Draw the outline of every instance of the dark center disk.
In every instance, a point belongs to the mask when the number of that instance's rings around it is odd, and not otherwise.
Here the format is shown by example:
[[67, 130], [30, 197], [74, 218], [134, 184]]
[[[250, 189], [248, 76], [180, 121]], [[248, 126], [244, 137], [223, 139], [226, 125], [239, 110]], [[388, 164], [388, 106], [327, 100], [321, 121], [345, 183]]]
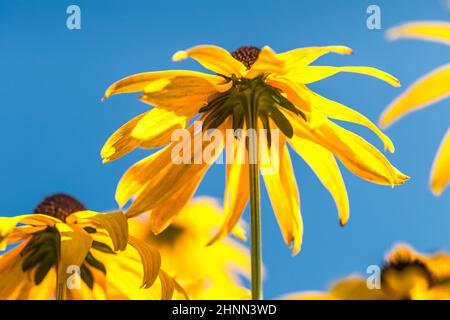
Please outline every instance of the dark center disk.
[[258, 57], [261, 50], [260, 48], [253, 46], [243, 46], [233, 51], [231, 54], [235, 59], [243, 63], [249, 70], [251, 67], [256, 61]]
[[87, 210], [86, 209], [83, 204], [76, 199], [68, 195], [64, 194], [55, 194], [46, 198], [38, 205], [34, 211], [34, 213], [43, 214], [54, 217], [63, 221], [71, 214], [75, 212]]

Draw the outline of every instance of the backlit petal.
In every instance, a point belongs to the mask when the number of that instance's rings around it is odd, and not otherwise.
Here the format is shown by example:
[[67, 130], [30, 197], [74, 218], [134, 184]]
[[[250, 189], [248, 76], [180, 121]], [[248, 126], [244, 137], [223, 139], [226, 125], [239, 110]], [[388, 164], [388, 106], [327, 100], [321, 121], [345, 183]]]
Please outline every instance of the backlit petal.
[[433, 166], [431, 174], [431, 180], [430, 182], [433, 193], [437, 195], [441, 194], [448, 184], [450, 180], [450, 128], [446, 134], [436, 155]]
[[257, 59], [245, 76], [247, 78], [252, 79], [262, 74], [269, 73], [284, 73], [284, 67], [285, 63], [282, 59], [278, 58], [274, 51], [270, 47], [266, 46], [260, 51]]
[[381, 116], [380, 121], [380, 125], [384, 127], [388, 126], [403, 116], [413, 111], [418, 110], [447, 97], [450, 95], [450, 63], [433, 71], [417, 81], [410, 87], [385, 110]]
[[440, 43], [450, 44], [450, 23], [446, 22], [432, 21], [425, 21], [421, 22], [414, 22], [401, 25], [397, 27], [393, 28], [388, 31], [388, 35], [390, 39], [395, 40], [402, 38], [412, 38], [431, 41], [442, 42]]
[[139, 254], [143, 267], [143, 276], [142, 288], [150, 288], [155, 281], [160, 271], [161, 263], [161, 257], [157, 249], [154, 248], [148, 244], [133, 237], [129, 235], [129, 244], [136, 249]]
[[222, 48], [217, 46], [207, 45], [197, 46], [184, 51], [179, 51], [171, 58], [175, 61], [179, 61], [190, 57], [196, 60], [206, 68], [221, 75], [230, 76], [234, 74], [239, 77], [245, 73], [246, 67], [239, 61], [233, 58], [229, 52]]
[[319, 145], [306, 139], [299, 138], [294, 140], [291, 145], [296, 152], [300, 155], [316, 174], [322, 183], [332, 195], [336, 204], [338, 211], [341, 227], [347, 223], [349, 216], [349, 203], [346, 189], [340, 170], [332, 153]]
[[341, 54], [352, 54], [352, 49], [348, 47], [344, 46], [325, 46], [323, 47], [309, 47], [299, 48], [282, 53], [278, 54], [277, 57], [285, 61], [287, 70], [292, 67], [306, 66], [313, 62], [322, 56], [326, 54], [331, 52]]

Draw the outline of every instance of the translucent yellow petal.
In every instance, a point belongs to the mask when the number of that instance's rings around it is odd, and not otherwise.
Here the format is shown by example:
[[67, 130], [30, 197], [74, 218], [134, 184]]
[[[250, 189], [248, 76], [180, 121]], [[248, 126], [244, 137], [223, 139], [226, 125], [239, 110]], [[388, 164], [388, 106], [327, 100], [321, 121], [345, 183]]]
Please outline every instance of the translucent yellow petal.
[[115, 251], [120, 250], [125, 250], [127, 245], [128, 237], [128, 226], [126, 218], [124, 214], [120, 211], [108, 213], [99, 213], [91, 211], [81, 211], [73, 214], [66, 219], [67, 223], [88, 224], [92, 223], [99, 227], [104, 228], [109, 235], [112, 241]]
[[415, 22], [404, 24], [389, 30], [388, 33], [389, 39], [396, 40], [400, 38], [412, 38], [440, 42], [446, 44], [450, 44], [450, 23], [446, 22], [432, 21], [423, 21], [419, 22]]
[[203, 73], [194, 71], [176, 70], [172, 70], [168, 71], [162, 71], [141, 73], [126, 77], [116, 82], [107, 89], [103, 99], [107, 99], [112, 95], [122, 93], [127, 93], [144, 92], [145, 88], [156, 82], [157, 83], [156, 87], [166, 85], [178, 77], [185, 79], [195, 79], [198, 81], [202, 80], [208, 82], [213, 86], [222, 83], [224, 79], [218, 76]]
[[306, 66], [313, 62], [322, 56], [326, 54], [331, 52], [341, 54], [352, 54], [352, 49], [348, 47], [344, 46], [325, 46], [323, 47], [309, 47], [299, 48], [282, 53], [278, 54], [277, 57], [285, 61], [287, 70], [292, 67]]
[[349, 203], [346, 189], [340, 170], [332, 153], [319, 145], [306, 139], [298, 138], [293, 141], [291, 145], [296, 152], [300, 155], [316, 174], [322, 183], [332, 195], [337, 206], [341, 227], [347, 223], [349, 216]]
[[175, 61], [179, 61], [185, 59], [189, 57], [193, 58], [206, 68], [221, 75], [230, 76], [234, 74], [239, 77], [245, 73], [246, 67], [240, 62], [232, 57], [230, 53], [221, 47], [209, 45], [205, 45], [201, 46], [197, 46], [184, 51], [179, 51], [171, 58]]
[[257, 59], [245, 76], [247, 78], [252, 79], [262, 74], [269, 73], [284, 73], [284, 69], [285, 63], [282, 59], [278, 58], [274, 51], [268, 46], [264, 46], [260, 52]]
[[431, 174], [430, 182], [432, 191], [436, 195], [440, 195], [447, 186], [450, 179], [450, 129], [449, 129], [441, 143], [440, 147], [436, 155], [433, 166]]
[[131, 120], [118, 129], [106, 142], [101, 151], [101, 156], [103, 160], [103, 164], [109, 162], [119, 158], [132, 151], [139, 145], [139, 141], [131, 136], [131, 132], [139, 121], [148, 113], [144, 113], [136, 117]]
[[208, 244], [209, 245], [225, 237], [234, 229], [243, 213], [247, 204], [249, 197], [249, 186], [248, 163], [245, 159], [248, 159], [246, 148], [246, 139], [243, 138], [234, 143], [234, 155], [232, 163], [227, 162], [226, 173], [226, 184], [224, 196], [224, 221], [219, 231]]
[[[294, 256], [300, 251], [303, 231], [303, 225], [300, 210], [300, 202], [298, 190], [288, 149], [285, 143], [280, 149], [275, 151], [272, 155], [272, 160], [278, 156], [280, 160], [274, 160], [273, 163], [279, 163], [279, 170], [274, 172], [263, 172], [263, 177], [271, 202], [275, 214], [286, 243], [293, 251]], [[261, 162], [266, 163], [270, 162], [270, 154], [263, 138], [261, 145], [262, 150], [261, 155]]]
[[196, 76], [178, 76], [171, 78], [161, 79], [155, 82], [149, 84], [142, 90], [143, 94], [141, 95], [140, 100], [161, 109], [172, 112], [178, 116], [192, 117], [198, 113], [199, 109], [207, 104], [210, 99], [220, 92], [224, 92], [231, 88], [232, 82], [225, 82], [224, 78], [216, 76], [218, 79], [214, 78], [215, 84], [207, 79]]
[[143, 276], [144, 274], [142, 285], [143, 288], [149, 288], [152, 286], [159, 274], [161, 265], [161, 257], [157, 249], [154, 248], [148, 244], [133, 237], [130, 235], [128, 240], [130, 245], [136, 249], [141, 259], [143, 267]]
[[148, 112], [139, 120], [134, 128], [131, 133], [131, 136], [137, 139], [142, 140], [147, 140], [151, 141], [158, 137], [165, 136], [169, 138], [166, 143], [170, 142], [170, 135], [166, 135], [165, 132], [170, 133], [177, 129], [184, 129], [187, 124], [188, 118], [184, 116], [178, 116], [173, 112], [162, 109], [154, 108]]
[[58, 264], [58, 286], [66, 287], [66, 282], [68, 275], [67, 268], [72, 265], [80, 267], [85, 259], [87, 254], [91, 248], [92, 242], [93, 240], [90, 234], [85, 231], [80, 227], [76, 225], [69, 225], [65, 223], [57, 223], [55, 226], [60, 235], [60, 254]]
[[290, 102], [294, 104], [298, 108], [301, 110], [309, 111], [311, 110], [310, 103], [308, 97], [303, 90], [304, 86], [295, 83], [288, 78], [280, 76], [270, 76], [266, 78], [265, 82], [269, 85], [282, 91], [286, 95]]
[[386, 82], [396, 87], [400, 86], [399, 80], [387, 73], [378, 69], [370, 67], [356, 66], [332, 67], [334, 66], [305, 66], [307, 67], [293, 69], [287, 76], [293, 81], [304, 84], [312, 83], [329, 77], [341, 72], [345, 72], [356, 73], [371, 76], [377, 78]]
[[447, 97], [450, 95], [450, 63], [433, 71], [417, 81], [410, 87], [387, 108], [380, 117], [380, 125], [385, 128], [403, 116], [413, 111], [418, 110]]
[[289, 113], [285, 113], [292, 123], [294, 130], [294, 137], [289, 141], [296, 143], [295, 139], [300, 138], [304, 138], [314, 142], [324, 147], [333, 153], [351, 172], [364, 179], [374, 183], [389, 185], [393, 186], [403, 183], [410, 178], [403, 174], [392, 165], [381, 152], [362, 138], [355, 134], [337, 125], [330, 121], [325, 122], [322, 126], [313, 129], [303, 120], [293, 116]]
[[327, 117], [332, 118], [338, 120], [350, 122], [362, 125], [368, 128], [374, 132], [381, 139], [384, 144], [385, 149], [389, 150], [390, 152], [394, 152], [395, 148], [391, 140], [373, 123], [366, 117], [355, 110], [352, 109], [335, 101], [330, 100], [324, 97], [319, 95], [312, 91], [306, 88], [305, 91], [308, 95], [311, 104], [321, 112]]
[[17, 226], [17, 224], [21, 223], [33, 226], [52, 226], [56, 223], [60, 222], [60, 220], [49, 216], [38, 214], [31, 214], [27, 215], [23, 215], [12, 217], [0, 217], [0, 251], [5, 250], [8, 243], [8, 239], [11, 233], [13, 233]]

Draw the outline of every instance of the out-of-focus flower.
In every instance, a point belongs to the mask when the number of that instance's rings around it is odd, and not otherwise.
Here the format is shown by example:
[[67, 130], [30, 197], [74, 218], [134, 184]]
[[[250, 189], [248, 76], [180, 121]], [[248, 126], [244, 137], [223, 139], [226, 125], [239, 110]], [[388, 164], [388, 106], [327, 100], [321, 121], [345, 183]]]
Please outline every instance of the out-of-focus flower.
[[[230, 238], [223, 239], [210, 246], [206, 246], [213, 232], [219, 228], [222, 220], [221, 210], [213, 199], [207, 198], [198, 198], [185, 207], [168, 228], [158, 235], [154, 235], [150, 227], [147, 214], [129, 220], [130, 234], [158, 249], [162, 257], [162, 268], [174, 276], [186, 292], [190, 299], [241, 299], [250, 297], [249, 291], [243, 287], [239, 277], [249, 278], [250, 259], [248, 250], [238, 242]], [[238, 225], [233, 232], [242, 239], [245, 233]]]
[[381, 269], [380, 288], [373, 287], [374, 282], [359, 276], [351, 276], [335, 283], [331, 288], [329, 292], [305, 292], [286, 296], [287, 299], [325, 299], [366, 300], [415, 300], [430, 299], [434, 300], [443, 299], [450, 299], [450, 254], [446, 252], [440, 252], [433, 255], [426, 255], [418, 253], [406, 245], [399, 245], [388, 255], [384, 264]]
[[[382, 127], [386, 127], [408, 114], [414, 111], [420, 110], [450, 96], [450, 63], [434, 70], [417, 81], [411, 86], [386, 109], [381, 116], [380, 123]], [[411, 38], [438, 42], [450, 45], [450, 23], [442, 22], [429, 22], [414, 22], [405, 24], [390, 30], [389, 35], [392, 39]], [[444, 190], [450, 180], [450, 129], [448, 129], [442, 141], [439, 149], [435, 157], [430, 176], [430, 185], [432, 192], [436, 195], [440, 195]]]
[[[300, 199], [288, 149], [288, 144], [306, 161], [332, 195], [337, 205], [341, 225], [345, 225], [349, 217], [349, 205], [346, 189], [335, 156], [353, 173], [370, 182], [393, 186], [403, 183], [409, 178], [399, 171], [373, 146], [357, 135], [335, 124], [331, 119], [342, 120], [366, 126], [379, 136], [388, 150], [395, 151], [391, 140], [363, 115], [337, 102], [329, 100], [309, 89], [307, 85], [342, 72], [360, 73], [381, 79], [394, 86], [399, 86], [399, 80], [376, 68], [348, 66], [342, 67], [309, 65], [326, 53], [350, 54], [352, 49], [342, 46], [308, 47], [277, 54], [268, 47], [242, 47], [230, 53], [217, 46], [198, 46], [175, 54], [172, 59], [176, 61], [191, 57], [216, 74], [214, 75], [191, 71], [167, 71], [143, 73], [130, 76], [115, 83], [106, 90], [105, 99], [115, 94], [141, 92], [140, 100], [156, 107], [129, 121], [110, 137], [101, 152], [104, 162], [113, 161], [138, 147], [151, 148], [167, 146], [132, 166], [122, 178], [117, 188], [116, 199], [121, 207], [131, 199], [135, 199], [127, 212], [129, 218], [151, 210], [150, 227], [156, 234], [162, 232], [189, 202], [206, 172], [225, 146], [226, 130], [253, 129], [268, 129], [260, 141], [260, 161], [266, 164], [272, 162], [269, 155], [273, 154], [280, 169], [263, 175], [275, 214], [287, 245], [296, 253], [300, 250], [303, 230], [300, 212]], [[259, 193], [259, 186], [251, 187], [249, 176], [256, 175], [242, 159], [249, 157], [247, 140], [235, 135], [231, 148], [226, 147], [227, 159], [226, 185], [224, 198], [225, 222], [213, 241], [226, 236], [234, 227], [244, 210], [250, 194]], [[183, 147], [193, 151], [188, 155], [189, 163], [176, 163], [172, 158], [180, 143], [171, 142], [171, 135], [177, 129], [185, 128], [198, 114], [203, 130], [218, 129], [222, 138], [202, 140], [203, 132], [189, 125], [189, 138], [183, 140]], [[197, 160], [207, 148], [216, 150], [210, 161]], [[275, 144], [270, 133], [280, 130], [279, 144]]]
[[172, 298], [174, 290], [182, 291], [178, 284], [160, 268], [161, 260], [159, 252], [153, 247], [133, 237], [128, 235], [128, 227], [126, 218], [122, 212], [100, 213], [89, 211], [75, 198], [62, 194], [56, 194], [47, 198], [38, 205], [34, 214], [30, 214], [11, 217], [0, 217], [0, 250], [10, 249], [0, 257], [0, 299], [166, 299]]

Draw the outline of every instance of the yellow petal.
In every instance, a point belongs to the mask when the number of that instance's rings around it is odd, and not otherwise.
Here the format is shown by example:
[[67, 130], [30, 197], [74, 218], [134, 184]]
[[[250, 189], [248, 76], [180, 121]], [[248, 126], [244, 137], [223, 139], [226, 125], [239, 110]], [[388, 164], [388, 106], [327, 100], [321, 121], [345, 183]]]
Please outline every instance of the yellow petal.
[[231, 81], [225, 83], [225, 79], [221, 77], [215, 76], [214, 80], [206, 79], [203, 77], [194, 76], [180, 75], [175, 77], [162, 79], [148, 84], [142, 91], [143, 93], [139, 100], [161, 109], [172, 112], [178, 116], [192, 117], [197, 114], [200, 108], [204, 106], [218, 93], [226, 91], [230, 89], [232, 85]]
[[304, 138], [316, 143], [324, 147], [333, 153], [351, 172], [364, 179], [374, 183], [389, 185], [393, 186], [404, 183], [409, 178], [396, 169], [386, 158], [386, 157], [373, 146], [357, 135], [339, 126], [328, 120], [320, 127], [313, 129], [303, 120], [293, 116], [289, 113], [285, 113], [290, 120], [294, 130], [294, 137], [289, 141], [296, 143], [295, 139], [300, 138]]
[[110, 237], [114, 247], [114, 251], [121, 250], [125, 250], [127, 245], [128, 237], [128, 226], [126, 218], [124, 214], [120, 211], [108, 213], [99, 213], [91, 211], [81, 211], [75, 213], [71, 215], [66, 219], [67, 223], [88, 224], [92, 223], [96, 225], [96, 227], [100, 227], [106, 230]]
[[266, 46], [260, 51], [257, 59], [245, 76], [247, 78], [252, 79], [262, 74], [269, 73], [284, 73], [284, 67], [285, 63], [282, 59], [278, 58], [274, 51], [270, 47]]
[[282, 91], [286, 95], [290, 102], [294, 104], [298, 109], [306, 111], [311, 111], [310, 102], [307, 96], [303, 90], [304, 86], [295, 83], [288, 78], [280, 76], [270, 76], [266, 78], [265, 82], [269, 85]]
[[381, 139], [384, 144], [385, 149], [389, 150], [391, 153], [395, 151], [395, 148], [391, 140], [374, 124], [366, 117], [355, 110], [348, 107], [337, 102], [333, 101], [321, 96], [310, 90], [306, 88], [305, 91], [307, 93], [312, 105], [323, 113], [327, 117], [332, 118], [338, 120], [350, 122], [358, 124], [365, 126], [374, 132]]
[[227, 162], [226, 173], [226, 184], [224, 196], [224, 221], [220, 229], [214, 237], [214, 238], [209, 241], [208, 246], [219, 240], [227, 236], [236, 226], [246, 207], [249, 197], [249, 186], [248, 163], [248, 158], [245, 143], [246, 145], [246, 139], [242, 138], [234, 143], [234, 156], [231, 163]]
[[187, 294], [184, 290], [177, 282], [174, 278], [170, 277], [165, 271], [161, 270], [160, 270], [159, 274], [159, 278], [161, 283], [161, 290], [162, 288], [161, 299], [164, 300], [168, 300], [172, 299], [175, 290], [181, 294], [185, 299], [189, 299]]
[[450, 179], [450, 128], [446, 134], [436, 155], [433, 166], [431, 176], [431, 189], [435, 195], [440, 195], [447, 186]]
[[148, 244], [133, 237], [130, 235], [128, 240], [130, 245], [136, 249], [141, 259], [143, 267], [143, 277], [142, 288], [149, 288], [152, 286], [159, 274], [161, 265], [161, 257], [157, 249], [154, 248]]
[[293, 69], [287, 76], [292, 80], [298, 83], [306, 84], [316, 82], [334, 75], [338, 73], [343, 72], [357, 73], [366, 75], [374, 77], [384, 81], [396, 87], [400, 86], [399, 80], [387, 73], [378, 69], [370, 67], [356, 66], [332, 67], [334, 66], [309, 66], [297, 69]]
[[413, 111], [418, 110], [449, 96], [450, 92], [450, 63], [433, 71], [417, 81], [410, 87], [384, 111], [380, 118], [380, 125], [385, 128], [403, 116]]
[[134, 118], [118, 129], [107, 141], [103, 147], [101, 151], [101, 156], [103, 160], [103, 164], [109, 162], [119, 158], [132, 151], [139, 146], [139, 140], [138, 140], [131, 136], [131, 132], [139, 121], [147, 114], [144, 113]]
[[[279, 160], [273, 159], [273, 163], [279, 163], [279, 169], [274, 172], [263, 172], [263, 177], [272, 205], [275, 214], [286, 243], [293, 251], [294, 256], [300, 251], [303, 231], [303, 225], [300, 210], [300, 202], [298, 190], [288, 149], [285, 143], [279, 150], [274, 150], [272, 157], [274, 158], [279, 157]], [[270, 163], [270, 151], [268, 151], [267, 145], [262, 138], [261, 147], [263, 151], [261, 153], [261, 162], [266, 163]]]
[[341, 227], [347, 223], [349, 216], [349, 203], [346, 189], [340, 170], [332, 153], [319, 145], [306, 139], [298, 138], [291, 145], [296, 152], [300, 155], [316, 174], [322, 183], [332, 195], [336, 204], [338, 210]]
[[68, 276], [67, 268], [72, 265], [81, 267], [81, 265], [84, 261], [91, 247], [93, 239], [92, 239], [91, 235], [76, 225], [69, 226], [68, 224], [62, 223], [57, 223], [55, 227], [58, 231], [60, 235], [60, 255], [58, 263], [58, 286], [62, 287], [66, 287], [66, 280]]
[[277, 55], [277, 57], [285, 61], [286, 65], [286, 69], [296, 66], [306, 66], [313, 62], [322, 56], [326, 54], [331, 52], [341, 54], [352, 54], [352, 49], [348, 47], [344, 46], [326, 46], [322, 47], [309, 47], [299, 48], [282, 53]]
[[230, 53], [221, 47], [209, 45], [204, 45], [202, 46], [197, 46], [184, 51], [179, 51], [171, 58], [175, 61], [179, 61], [191, 57], [197, 61], [206, 68], [219, 74], [230, 77], [234, 74], [239, 77], [245, 73], [246, 67], [239, 61], [233, 58]]
[[165, 133], [171, 133], [177, 129], [184, 129], [187, 124], [188, 118], [184, 116], [178, 116], [173, 112], [162, 109], [154, 108], [148, 112], [139, 120], [134, 128], [131, 133], [131, 136], [137, 139], [142, 140], [146, 140], [151, 141], [159, 137], [163, 136], [169, 138], [165, 143], [170, 143], [170, 135]]
[[141, 73], [126, 77], [116, 82], [106, 90], [103, 100], [108, 98], [112, 95], [122, 93], [127, 93], [144, 92], [146, 87], [151, 88], [153, 83], [156, 83], [156, 87], [163, 88], [175, 79], [179, 77], [184, 79], [188, 78], [193, 80], [209, 82], [213, 86], [218, 85], [225, 80], [221, 77], [194, 71], [174, 70], [169, 71], [162, 71]]
[[0, 217], [0, 251], [5, 250], [8, 243], [8, 238], [12, 232], [16, 229], [18, 223], [34, 226], [53, 226], [61, 221], [57, 219], [50, 216], [38, 214], [30, 214], [28, 215], [23, 215], [12, 217]]
[[421, 22], [414, 22], [401, 25], [397, 27], [393, 28], [388, 31], [388, 35], [390, 39], [395, 40], [402, 38], [412, 38], [433, 41], [450, 44], [450, 23], [446, 22], [432, 21], [425, 21]]

